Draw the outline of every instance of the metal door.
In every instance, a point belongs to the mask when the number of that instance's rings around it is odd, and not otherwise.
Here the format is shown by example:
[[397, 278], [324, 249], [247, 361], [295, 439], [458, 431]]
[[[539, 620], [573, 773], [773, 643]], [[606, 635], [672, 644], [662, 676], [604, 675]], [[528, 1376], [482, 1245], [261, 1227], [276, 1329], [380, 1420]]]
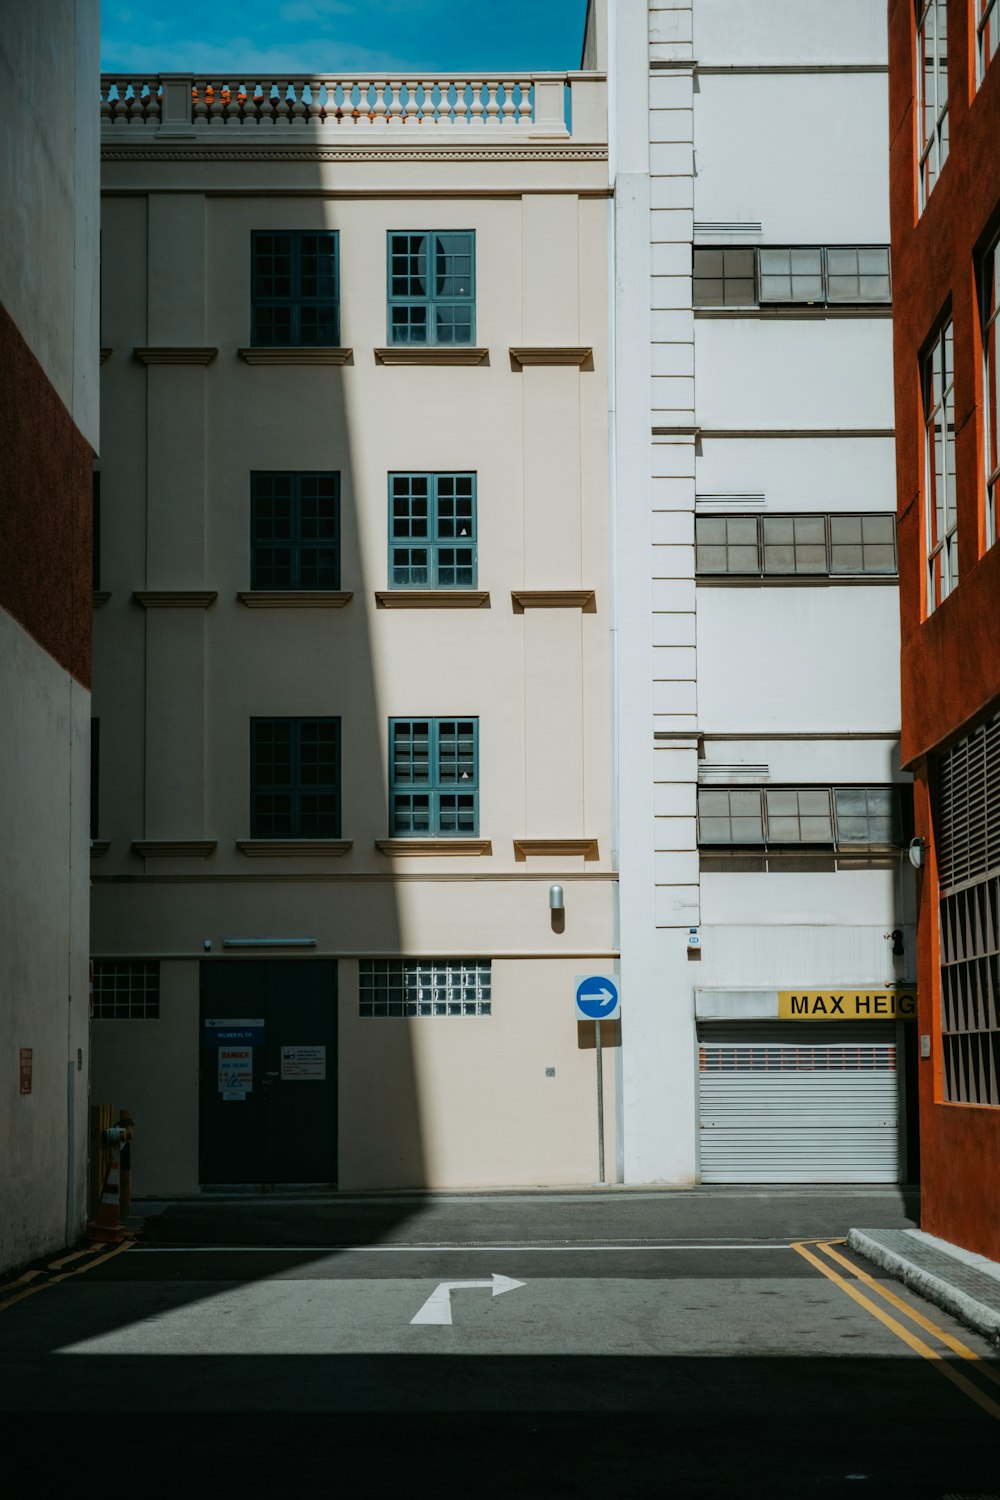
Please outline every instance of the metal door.
[[337, 964], [333, 961], [226, 960], [201, 963], [200, 1072], [200, 1181], [205, 1184], [335, 1184], [337, 1159], [336, 1122]]

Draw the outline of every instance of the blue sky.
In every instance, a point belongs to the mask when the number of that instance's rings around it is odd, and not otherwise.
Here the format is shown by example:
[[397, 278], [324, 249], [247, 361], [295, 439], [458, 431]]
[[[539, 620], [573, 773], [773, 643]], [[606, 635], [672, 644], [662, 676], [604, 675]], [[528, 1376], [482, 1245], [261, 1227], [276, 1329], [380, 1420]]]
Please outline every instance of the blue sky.
[[243, 71], [280, 73], [421, 70], [438, 72], [572, 69], [578, 68], [587, 0], [158, 0], [102, 0], [102, 68], [106, 71], [150, 72], [193, 71], [221, 76]]

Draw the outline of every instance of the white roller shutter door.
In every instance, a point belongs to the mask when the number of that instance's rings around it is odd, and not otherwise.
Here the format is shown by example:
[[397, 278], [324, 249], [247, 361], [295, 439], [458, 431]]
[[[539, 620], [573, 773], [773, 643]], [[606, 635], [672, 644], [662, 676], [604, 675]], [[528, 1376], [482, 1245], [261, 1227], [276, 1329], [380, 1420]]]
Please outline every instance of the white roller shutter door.
[[698, 1047], [700, 1173], [703, 1183], [813, 1183], [832, 1182], [879, 1183], [899, 1181], [898, 1079], [894, 1025], [869, 1024], [733, 1023], [727, 1026], [700, 1025]]

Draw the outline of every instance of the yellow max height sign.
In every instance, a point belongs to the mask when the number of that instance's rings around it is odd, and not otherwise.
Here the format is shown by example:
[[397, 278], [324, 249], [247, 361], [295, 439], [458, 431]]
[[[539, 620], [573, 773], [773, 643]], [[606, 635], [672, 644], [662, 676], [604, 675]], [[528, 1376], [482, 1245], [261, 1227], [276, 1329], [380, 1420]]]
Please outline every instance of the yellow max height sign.
[[780, 1019], [799, 1020], [826, 1020], [833, 1019], [856, 1020], [916, 1019], [917, 996], [915, 991], [861, 992], [835, 990], [831, 991], [778, 992], [778, 1015]]

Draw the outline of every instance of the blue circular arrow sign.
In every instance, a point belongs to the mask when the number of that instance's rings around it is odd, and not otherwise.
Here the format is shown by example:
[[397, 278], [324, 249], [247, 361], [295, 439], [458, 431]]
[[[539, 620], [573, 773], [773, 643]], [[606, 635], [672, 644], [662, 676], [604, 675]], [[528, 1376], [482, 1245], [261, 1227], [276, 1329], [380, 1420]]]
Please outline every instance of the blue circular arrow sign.
[[600, 1020], [617, 1016], [620, 1002], [618, 987], [614, 980], [604, 975], [592, 975], [581, 979], [578, 983], [576, 991], [576, 1004], [578, 1016], [592, 1020]]

